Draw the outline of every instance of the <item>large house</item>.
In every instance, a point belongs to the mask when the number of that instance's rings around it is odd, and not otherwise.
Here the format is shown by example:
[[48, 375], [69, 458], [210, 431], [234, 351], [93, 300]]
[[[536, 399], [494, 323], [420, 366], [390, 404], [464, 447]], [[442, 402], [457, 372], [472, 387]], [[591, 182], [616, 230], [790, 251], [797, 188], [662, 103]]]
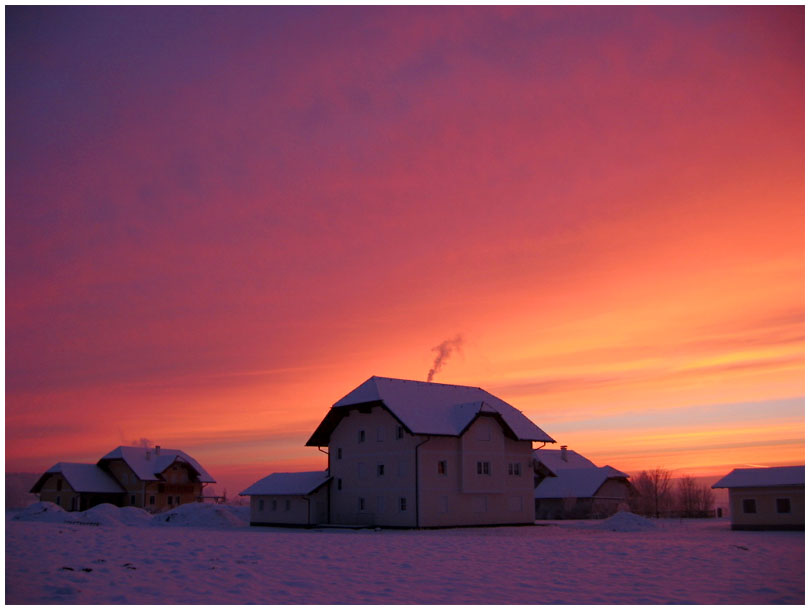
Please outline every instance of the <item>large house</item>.
[[805, 491], [804, 466], [789, 466], [766, 468], [743, 468], [735, 469], [712, 486], [712, 488], [727, 488], [729, 492], [729, 504], [731, 520], [731, 528], [737, 530], [753, 530], [776, 529], [803, 530], [805, 525], [805, 512], [804, 501]]
[[204, 485], [216, 482], [196, 460], [181, 450], [171, 449], [120, 446], [101, 458], [96, 464], [60, 462], [46, 471], [30, 491], [39, 495], [40, 500], [54, 502], [66, 510], [85, 510], [98, 504], [106, 502], [119, 506], [135, 506], [154, 512], [201, 499]]
[[578, 453], [563, 446], [559, 450], [549, 449], [538, 449], [534, 452], [536, 485], [535, 492], [535, 514], [537, 519], [594, 518], [605, 518], [628, 506], [631, 490], [628, 475], [610, 466], [597, 467], [594, 463]]
[[[481, 388], [387, 378], [373, 376], [334, 404], [305, 445], [327, 449], [328, 467], [319, 480], [327, 495], [327, 521], [336, 524], [399, 527], [434, 527], [530, 523], [534, 522], [532, 442], [556, 442], [518, 410]], [[279, 492], [271, 486], [265, 494], [256, 495], [261, 481], [242, 493], [251, 496], [251, 523], [292, 523], [273, 511], [272, 496]], [[297, 524], [310, 524], [301, 517]], [[259, 499], [264, 512], [259, 512]], [[280, 496], [275, 505], [278, 512]]]

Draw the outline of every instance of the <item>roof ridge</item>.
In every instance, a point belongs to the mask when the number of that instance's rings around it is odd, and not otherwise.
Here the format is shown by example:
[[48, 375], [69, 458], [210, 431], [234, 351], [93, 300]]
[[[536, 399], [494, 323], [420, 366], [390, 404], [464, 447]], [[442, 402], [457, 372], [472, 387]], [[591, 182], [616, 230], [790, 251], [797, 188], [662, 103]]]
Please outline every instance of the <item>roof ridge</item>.
[[465, 385], [461, 384], [454, 384], [423, 381], [408, 379], [388, 377], [374, 375], [369, 379], [379, 380], [377, 379], [382, 379], [390, 381], [397, 381], [409, 383], [422, 384], [434, 386], [441, 386], [456, 387], [477, 389], [487, 392], [478, 386]]

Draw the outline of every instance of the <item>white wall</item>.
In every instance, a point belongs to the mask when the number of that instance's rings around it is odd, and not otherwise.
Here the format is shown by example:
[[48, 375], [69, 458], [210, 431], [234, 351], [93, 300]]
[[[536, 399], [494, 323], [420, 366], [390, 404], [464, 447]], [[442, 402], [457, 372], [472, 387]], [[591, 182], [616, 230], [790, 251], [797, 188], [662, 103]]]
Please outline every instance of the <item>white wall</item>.
[[[534, 519], [532, 455], [531, 441], [514, 441], [505, 437], [502, 428], [494, 417], [480, 416], [461, 437], [415, 436], [405, 431], [402, 439], [395, 438], [399, 422], [383, 407], [374, 407], [367, 414], [352, 410], [336, 427], [330, 439], [331, 519], [333, 523], [412, 527], [531, 523]], [[488, 473], [478, 473], [478, 462], [487, 464]], [[446, 462], [445, 474], [439, 473], [439, 462]], [[519, 469], [520, 475], [509, 474], [510, 462], [514, 471]], [[359, 440], [361, 430], [365, 432], [365, 441]], [[416, 507], [417, 500], [419, 504], [418, 522]], [[383, 465], [383, 475], [377, 470]], [[364, 508], [359, 507], [363, 497]]]
[[309, 496], [268, 495], [250, 496], [251, 523], [264, 524], [311, 525], [327, 522], [327, 511], [328, 493], [327, 486], [324, 485]]

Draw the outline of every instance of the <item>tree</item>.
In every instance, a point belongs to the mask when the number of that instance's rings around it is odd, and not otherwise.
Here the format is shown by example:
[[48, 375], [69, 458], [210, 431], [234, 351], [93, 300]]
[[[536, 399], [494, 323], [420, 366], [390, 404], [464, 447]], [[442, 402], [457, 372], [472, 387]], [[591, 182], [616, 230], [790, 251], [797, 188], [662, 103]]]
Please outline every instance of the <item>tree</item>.
[[669, 508], [671, 500], [670, 493], [671, 472], [659, 467], [652, 470], [641, 472], [633, 482], [637, 493], [634, 498], [634, 511], [647, 516], [660, 517], [661, 513]]
[[714, 495], [710, 487], [706, 485], [700, 485], [695, 477], [689, 476], [685, 476], [679, 480], [678, 491], [678, 499], [677, 506], [682, 517], [696, 517], [703, 516], [714, 510]]

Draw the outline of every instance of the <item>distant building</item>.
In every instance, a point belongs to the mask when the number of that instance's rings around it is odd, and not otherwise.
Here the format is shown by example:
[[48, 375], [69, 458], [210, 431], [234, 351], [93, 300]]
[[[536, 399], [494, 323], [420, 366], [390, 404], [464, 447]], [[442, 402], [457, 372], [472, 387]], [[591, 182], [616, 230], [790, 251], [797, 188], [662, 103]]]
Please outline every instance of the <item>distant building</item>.
[[[530, 523], [534, 522], [532, 441], [555, 442], [516, 408], [480, 388], [377, 377], [372, 377], [334, 404], [305, 445], [328, 448], [327, 522], [335, 524], [401, 527], [436, 527]], [[262, 519], [269, 519], [267, 501], [281, 500], [282, 481], [278, 479], [278, 486], [261, 487], [262, 480], [241, 493], [251, 496], [252, 520], [259, 518], [258, 503], [264, 499]], [[312, 514], [305, 521], [303, 509], [298, 514], [299, 525], [307, 525]], [[272, 475], [262, 481], [276, 484]]]
[[535, 502], [535, 518], [540, 519], [572, 519], [603, 518], [614, 514], [619, 510], [627, 507], [632, 488], [628, 480], [628, 475], [609, 466], [599, 467], [583, 456], [563, 446], [559, 450], [549, 449], [539, 449], [534, 452], [534, 469], [537, 483], [534, 494]]
[[54, 502], [66, 510], [85, 510], [98, 504], [107, 502], [119, 506], [135, 506], [154, 512], [195, 501], [201, 497], [204, 485], [216, 482], [196, 460], [181, 450], [120, 446], [104, 456], [95, 464], [61, 462], [46, 470], [30, 491], [39, 495], [40, 500]]
[[714, 488], [727, 488], [729, 492], [729, 504], [732, 530], [761, 530], [770, 529], [803, 530], [805, 522], [804, 496], [805, 490], [804, 466], [790, 466], [767, 468], [747, 468], [735, 469], [712, 486]]
[[328, 522], [328, 503], [329, 497], [327, 485], [331, 479], [325, 471], [313, 471], [315, 472], [274, 473], [258, 481], [239, 494], [250, 497], [250, 525], [316, 525]]

